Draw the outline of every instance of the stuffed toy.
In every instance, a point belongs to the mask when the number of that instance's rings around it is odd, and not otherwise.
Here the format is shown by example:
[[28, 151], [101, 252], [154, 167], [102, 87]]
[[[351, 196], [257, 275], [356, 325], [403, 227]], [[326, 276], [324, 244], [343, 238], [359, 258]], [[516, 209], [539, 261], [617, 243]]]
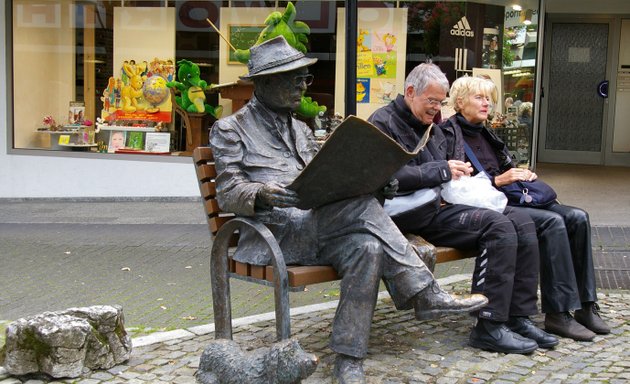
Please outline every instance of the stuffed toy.
[[[260, 33], [257, 40], [253, 45], [256, 45], [273, 38], [282, 35], [290, 45], [302, 53], [306, 53], [308, 40], [307, 36], [310, 32], [310, 28], [306, 23], [295, 20], [296, 16], [296, 10], [292, 2], [288, 2], [284, 13], [277, 11], [271, 13], [264, 22], [266, 26]], [[296, 113], [306, 118], [314, 118], [327, 110], [326, 106], [321, 106], [310, 98], [302, 96], [300, 107]], [[250, 50], [236, 49], [235, 54], [238, 61], [246, 65], [250, 57]]]
[[180, 91], [181, 95], [175, 97], [176, 103], [184, 110], [191, 113], [208, 113], [218, 119], [221, 115], [223, 107], [221, 106], [214, 107], [205, 103], [206, 98], [204, 92], [207, 87], [207, 82], [200, 78], [200, 71], [198, 65], [186, 59], [182, 59], [177, 62], [178, 68], [177, 78], [181, 81], [171, 81], [167, 82], [167, 86], [171, 88], [175, 88]]

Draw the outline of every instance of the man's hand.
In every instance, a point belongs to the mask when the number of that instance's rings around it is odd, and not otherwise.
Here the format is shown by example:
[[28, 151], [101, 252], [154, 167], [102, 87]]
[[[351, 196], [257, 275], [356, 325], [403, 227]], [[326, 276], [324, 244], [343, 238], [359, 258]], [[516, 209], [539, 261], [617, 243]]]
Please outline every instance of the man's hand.
[[294, 207], [299, 203], [299, 198], [296, 192], [275, 183], [266, 183], [258, 192], [256, 198], [256, 205], [263, 207], [277, 207], [281, 208]]
[[382, 189], [381, 191], [381, 195], [386, 199], [392, 199], [394, 198], [399, 187], [399, 183], [397, 179], [396, 178], [392, 178]]
[[470, 162], [464, 162], [457, 160], [448, 160], [448, 164], [450, 169], [453, 180], [458, 180], [462, 176], [468, 176], [472, 174], [473, 170], [472, 166]]
[[520, 168], [511, 168], [502, 174], [495, 177], [494, 181], [496, 186], [501, 186], [508, 185], [514, 182], [519, 181], [534, 181], [537, 177], [536, 173], [533, 172], [528, 169]]

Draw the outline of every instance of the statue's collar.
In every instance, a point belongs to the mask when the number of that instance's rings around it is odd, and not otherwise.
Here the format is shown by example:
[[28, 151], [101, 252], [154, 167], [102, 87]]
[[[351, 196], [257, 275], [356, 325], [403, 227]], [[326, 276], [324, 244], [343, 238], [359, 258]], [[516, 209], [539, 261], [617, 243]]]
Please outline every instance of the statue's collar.
[[275, 121], [279, 120], [289, 126], [291, 117], [290, 114], [280, 114], [270, 109], [259, 100], [254, 95], [250, 101], [252, 107], [256, 109], [258, 115], [260, 120], [265, 126], [268, 129], [275, 129], [276, 127]]

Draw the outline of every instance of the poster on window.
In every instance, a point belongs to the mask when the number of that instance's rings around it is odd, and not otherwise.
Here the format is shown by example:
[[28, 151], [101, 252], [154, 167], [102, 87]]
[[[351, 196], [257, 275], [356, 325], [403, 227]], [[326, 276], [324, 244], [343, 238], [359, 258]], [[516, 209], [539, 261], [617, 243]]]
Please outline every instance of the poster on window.
[[357, 78], [356, 93], [356, 97], [357, 103], [365, 104], [370, 102], [370, 93], [371, 89], [370, 85], [371, 79], [367, 78]]
[[175, 80], [176, 67], [175, 58], [175, 29], [176, 23], [175, 9], [166, 7], [121, 7], [114, 7], [113, 30], [113, 71], [110, 75], [107, 86], [103, 91], [101, 98], [103, 109], [100, 117], [109, 122], [122, 121], [163, 122], [168, 123], [172, 121], [172, 109], [171, 92], [166, 83]]
[[[372, 112], [395, 99], [396, 95], [403, 92], [405, 72], [406, 29], [407, 9], [362, 8], [358, 12], [357, 55], [357, 66], [356, 70], [357, 80], [356, 90], [357, 94], [357, 116], [367, 118]], [[336, 70], [336, 83], [343, 83], [345, 78], [345, 61], [339, 59]], [[343, 89], [337, 89], [335, 96], [335, 110], [344, 111], [344, 94]], [[340, 32], [337, 41], [337, 57], [343, 57], [345, 50], [345, 36]], [[344, 31], [345, 9], [338, 9], [338, 31]]]
[[175, 67], [173, 59], [161, 59], [155, 58], [149, 62], [145, 61], [140, 62], [133, 59], [125, 60], [121, 63], [118, 74], [109, 78], [107, 87], [103, 90], [101, 98], [103, 105], [101, 113], [101, 118], [109, 122], [121, 121], [172, 122], [172, 109], [171, 92], [166, 83], [175, 79]]

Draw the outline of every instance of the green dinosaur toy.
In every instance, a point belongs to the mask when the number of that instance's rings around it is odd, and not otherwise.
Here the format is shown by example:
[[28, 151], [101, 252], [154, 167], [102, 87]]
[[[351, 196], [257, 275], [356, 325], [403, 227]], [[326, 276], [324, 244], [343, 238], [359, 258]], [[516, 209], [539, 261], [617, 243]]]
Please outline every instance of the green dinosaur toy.
[[[307, 52], [306, 44], [308, 43], [307, 35], [310, 34], [310, 28], [306, 23], [295, 20], [297, 12], [294, 5], [289, 1], [284, 12], [274, 11], [265, 19], [264, 23], [266, 26], [260, 33], [254, 45], [257, 45], [273, 38], [282, 35], [291, 46], [303, 53]], [[235, 53], [236, 60], [246, 65], [250, 57], [250, 53], [249, 49], [237, 49]]]
[[[291, 46], [303, 53], [307, 52], [306, 44], [308, 43], [307, 35], [310, 34], [310, 28], [306, 23], [295, 20], [296, 16], [296, 10], [292, 2], [288, 2], [284, 13], [277, 11], [271, 13], [264, 22], [266, 26], [260, 33], [257, 40], [253, 45], [256, 45], [273, 38], [282, 35]], [[300, 115], [307, 118], [312, 118], [317, 116], [327, 110], [326, 106], [321, 106], [310, 98], [302, 96], [301, 104], [297, 112]], [[238, 61], [245, 64], [249, 61], [250, 53], [249, 49], [237, 49], [234, 54]]]
[[177, 62], [178, 66], [178, 71], [177, 76], [180, 81], [173, 81], [167, 82], [167, 86], [171, 88], [175, 88], [179, 90], [182, 96], [175, 96], [176, 103], [186, 111], [192, 113], [208, 113], [218, 119], [222, 115], [223, 106], [214, 107], [205, 103], [206, 98], [204, 92], [207, 87], [207, 82], [200, 78], [200, 71], [198, 65], [186, 59], [182, 59]]

